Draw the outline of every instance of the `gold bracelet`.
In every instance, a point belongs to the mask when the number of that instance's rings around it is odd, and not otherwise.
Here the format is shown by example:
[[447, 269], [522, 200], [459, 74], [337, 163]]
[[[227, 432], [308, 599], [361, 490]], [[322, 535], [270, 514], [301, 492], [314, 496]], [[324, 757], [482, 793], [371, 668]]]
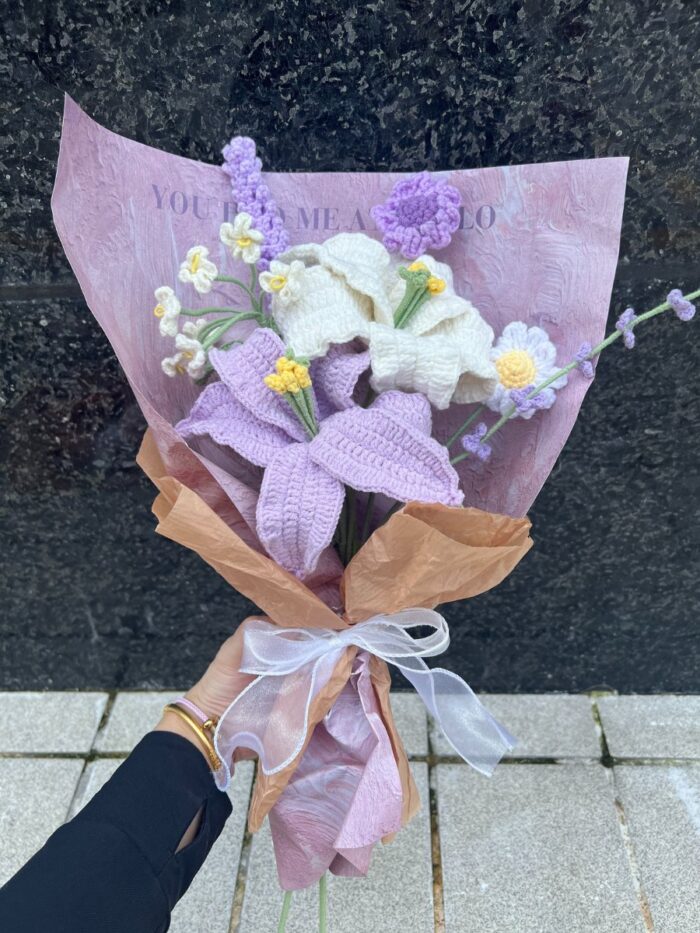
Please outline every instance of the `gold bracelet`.
[[205, 727], [209, 725], [210, 720], [203, 726], [184, 708], [174, 703], [169, 703], [164, 708], [164, 712], [172, 712], [179, 716], [181, 720], [187, 724], [197, 736], [204, 748], [211, 767], [213, 771], [217, 771], [222, 767], [222, 763], [217, 754], [211, 738], [207, 732]]

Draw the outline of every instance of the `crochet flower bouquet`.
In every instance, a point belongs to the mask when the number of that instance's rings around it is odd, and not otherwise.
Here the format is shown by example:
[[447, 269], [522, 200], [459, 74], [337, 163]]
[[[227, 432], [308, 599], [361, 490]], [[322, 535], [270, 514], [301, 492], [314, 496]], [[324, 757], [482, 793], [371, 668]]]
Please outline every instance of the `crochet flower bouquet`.
[[398, 832], [420, 805], [389, 702], [390, 664], [407, 676], [459, 755], [486, 775], [515, 743], [458, 676], [424, 662], [448, 648], [448, 628], [435, 605], [476, 595], [501, 582], [531, 546], [526, 514], [571, 429], [600, 351], [620, 338], [631, 348], [638, 324], [670, 308], [684, 321], [694, 314], [689, 298], [674, 290], [664, 303], [639, 317], [629, 308], [606, 339], [603, 335], [618, 248], [627, 160], [611, 159], [407, 176], [386, 174], [263, 174], [252, 140], [237, 137], [224, 150], [224, 171], [147, 148], [101, 129], [68, 100], [53, 207], [57, 229], [90, 306], [116, 350], [149, 425], [138, 461], [161, 491], [154, 505], [160, 533], [194, 550], [265, 613], [238, 626], [239, 694], [217, 725], [218, 783], [225, 788], [236, 759], [251, 749], [260, 761], [249, 819], [253, 831], [269, 816], [281, 885], [287, 892], [320, 881], [327, 870], [343, 876], [367, 873], [374, 844]]

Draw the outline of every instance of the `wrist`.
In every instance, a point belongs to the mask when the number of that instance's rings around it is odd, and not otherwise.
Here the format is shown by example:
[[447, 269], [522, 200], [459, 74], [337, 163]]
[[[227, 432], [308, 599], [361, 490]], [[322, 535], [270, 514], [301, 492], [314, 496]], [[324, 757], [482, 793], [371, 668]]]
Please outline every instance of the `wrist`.
[[182, 737], [199, 749], [205, 758], [210, 769], [216, 772], [221, 766], [214, 744], [214, 732], [216, 725], [216, 715], [211, 715], [202, 708], [200, 695], [195, 691], [189, 691], [187, 694], [165, 707], [160, 722], [155, 726], [155, 731], [169, 731]]

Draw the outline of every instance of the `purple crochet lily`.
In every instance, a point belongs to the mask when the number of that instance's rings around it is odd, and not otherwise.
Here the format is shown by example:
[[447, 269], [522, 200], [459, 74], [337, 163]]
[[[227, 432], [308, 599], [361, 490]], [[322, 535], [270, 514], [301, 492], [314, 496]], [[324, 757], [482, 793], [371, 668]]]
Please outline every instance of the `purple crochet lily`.
[[272, 559], [301, 578], [313, 572], [324, 549], [332, 542], [344, 500], [346, 485], [360, 491], [381, 493], [399, 501], [439, 502], [451, 506], [460, 505], [464, 498], [446, 449], [431, 438], [431, 410], [425, 396], [392, 391], [381, 394], [367, 410], [356, 405], [352, 397], [358, 378], [368, 366], [368, 352], [356, 353], [350, 348], [337, 347], [311, 367], [319, 432], [310, 440], [284, 397], [268, 389], [262, 380], [274, 370], [277, 359], [285, 353], [284, 343], [268, 328], [259, 328], [241, 346], [229, 351], [211, 350], [210, 361], [222, 381], [206, 386], [187, 417], [175, 427], [184, 438], [207, 434], [218, 443], [230, 447], [253, 464], [265, 468], [256, 512], [257, 535]]
[[453, 233], [459, 228], [461, 195], [455, 187], [434, 178], [426, 171], [406, 179], [400, 180], [394, 187], [387, 201], [382, 205], [373, 207], [370, 212], [383, 236], [383, 243], [390, 252], [399, 252], [406, 258], [415, 259], [427, 252], [444, 248], [449, 245]]

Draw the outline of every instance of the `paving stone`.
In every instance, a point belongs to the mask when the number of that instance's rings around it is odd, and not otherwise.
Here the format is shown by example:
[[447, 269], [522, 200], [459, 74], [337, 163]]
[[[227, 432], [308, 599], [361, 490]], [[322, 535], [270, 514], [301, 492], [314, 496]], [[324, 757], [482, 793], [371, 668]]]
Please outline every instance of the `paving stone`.
[[700, 928], [700, 765], [662, 767], [618, 766], [614, 770], [619, 795], [623, 803], [639, 870], [642, 888], [649, 904], [655, 933], [696, 933]]
[[421, 756], [428, 754], [428, 729], [426, 709], [424, 704], [419, 696], [412, 692], [404, 692], [392, 691], [391, 696], [391, 705], [398, 731], [403, 741], [408, 756]]
[[101, 752], [110, 752], [128, 754], [143, 736], [154, 727], [161, 717], [164, 705], [175, 699], [183, 692], [131, 692], [118, 693], [108, 719], [96, 740], [96, 749]]
[[[358, 879], [329, 877], [329, 925], [334, 933], [355, 933], [381, 929], [382, 933], [433, 933], [432, 869], [427, 765], [414, 762], [413, 770], [424, 807], [413, 822], [400, 833], [391, 845], [376, 847], [368, 877]], [[282, 899], [277, 877], [268, 822], [253, 840], [239, 933], [258, 933], [276, 930]], [[286, 933], [308, 933], [318, 927], [318, 887], [314, 886], [304, 891], [294, 893]]]
[[[525, 758], [599, 758], [601, 749], [589, 698], [581, 695], [531, 695], [492, 694], [479, 696], [487, 709], [519, 740], [519, 744], [508, 757]], [[435, 724], [431, 722], [431, 739], [434, 752], [439, 755], [455, 755], [454, 751]]]
[[603, 767], [596, 764], [538, 765], [502, 765], [489, 781], [464, 765], [438, 765], [438, 800], [446, 923], [448, 933], [621, 933], [643, 932], [644, 925], [615, 810], [613, 789]]
[[0, 752], [30, 753], [86, 753], [91, 749], [107, 700], [107, 693], [26, 692], [26, 693], [0, 693]]
[[81, 759], [56, 760], [49, 759], [20, 758], [16, 759], [0, 759], [0, 798], [2, 802], [0, 809], [0, 885], [4, 884], [45, 842], [51, 833], [65, 820], [84, 765]]
[[677, 758], [700, 759], [700, 696], [645, 695], [603, 697], [597, 701], [601, 719], [610, 752], [614, 757], [629, 758]]
[[[234, 894], [254, 767], [253, 762], [243, 762], [237, 766], [235, 776], [230, 789], [233, 811], [220, 836], [187, 892], [173, 911], [170, 933], [190, 933], [201, 930], [210, 933], [228, 933], [231, 910]], [[72, 812], [76, 812], [84, 806], [112, 775], [121, 763], [119, 759], [103, 759], [92, 762], [86, 770]]]

